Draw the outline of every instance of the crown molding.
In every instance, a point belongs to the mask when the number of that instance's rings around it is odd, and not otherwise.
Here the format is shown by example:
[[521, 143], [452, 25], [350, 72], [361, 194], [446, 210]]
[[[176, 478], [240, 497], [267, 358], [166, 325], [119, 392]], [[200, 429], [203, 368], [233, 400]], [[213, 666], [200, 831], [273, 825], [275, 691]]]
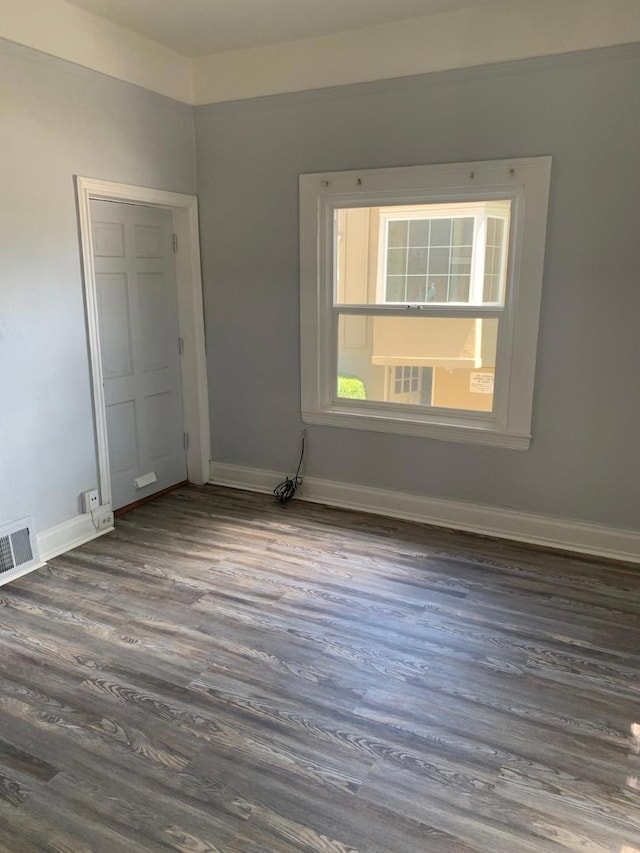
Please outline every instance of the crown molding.
[[0, 37], [7, 40], [160, 94], [187, 104], [193, 104], [191, 60], [131, 31], [60, 0], [0, 0]]
[[640, 16], [637, 0], [507, 0], [497, 0], [492, 4], [444, 12], [339, 34], [218, 53], [192, 59], [61, 0], [0, 0], [0, 37], [185, 103], [200, 106], [295, 92], [301, 92], [464, 69], [579, 52], [640, 42]]
[[640, 41], [640, 14], [636, 0], [525, 0], [505, 0], [493, 4], [440, 13], [335, 35], [220, 53], [193, 59], [194, 105], [202, 105], [390, 79], [576, 52], [631, 43]]

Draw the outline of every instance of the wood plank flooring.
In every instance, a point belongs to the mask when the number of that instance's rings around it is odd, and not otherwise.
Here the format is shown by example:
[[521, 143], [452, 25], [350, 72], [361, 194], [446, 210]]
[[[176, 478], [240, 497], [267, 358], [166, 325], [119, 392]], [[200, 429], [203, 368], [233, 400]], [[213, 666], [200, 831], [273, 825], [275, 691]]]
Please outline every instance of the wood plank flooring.
[[117, 852], [162, 851], [255, 853], [259, 851], [521, 853], [568, 850], [640, 853], [640, 573], [637, 569], [296, 502], [282, 508], [267, 497], [211, 487], [184, 487], [119, 519], [116, 531], [51, 562], [50, 566], [0, 590], [0, 851]]

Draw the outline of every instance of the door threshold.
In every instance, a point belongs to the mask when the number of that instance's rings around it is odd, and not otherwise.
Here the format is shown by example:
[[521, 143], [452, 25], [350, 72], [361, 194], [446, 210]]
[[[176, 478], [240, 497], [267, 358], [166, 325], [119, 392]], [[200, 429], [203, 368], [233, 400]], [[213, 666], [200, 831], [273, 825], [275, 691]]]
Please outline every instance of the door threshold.
[[188, 484], [189, 480], [184, 480], [146, 497], [120, 508], [114, 511], [114, 517], [118, 518], [135, 509], [153, 501], [158, 498]]

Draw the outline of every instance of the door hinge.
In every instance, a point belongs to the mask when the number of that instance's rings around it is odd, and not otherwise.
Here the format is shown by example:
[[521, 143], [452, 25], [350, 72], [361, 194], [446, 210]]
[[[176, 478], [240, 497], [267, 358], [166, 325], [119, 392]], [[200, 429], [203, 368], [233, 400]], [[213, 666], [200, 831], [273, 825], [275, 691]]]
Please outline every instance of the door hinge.
[[178, 339], [178, 351], [181, 356], [184, 352], [184, 340], [181, 336]]
[[189, 435], [186, 431], [184, 434], [183, 432], [183, 437], [184, 449], [187, 450], [189, 449]]
[[174, 233], [172, 236], [172, 242], [173, 252], [177, 254], [178, 248], [178, 241], [177, 234]]

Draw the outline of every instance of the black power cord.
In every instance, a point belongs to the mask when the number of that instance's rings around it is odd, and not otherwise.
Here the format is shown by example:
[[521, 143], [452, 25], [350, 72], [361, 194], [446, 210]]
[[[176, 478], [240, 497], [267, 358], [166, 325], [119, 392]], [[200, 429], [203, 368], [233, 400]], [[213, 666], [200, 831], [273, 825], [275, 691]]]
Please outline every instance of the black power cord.
[[297, 489], [303, 482], [303, 478], [299, 476], [305, 452], [305, 448], [306, 430], [302, 430], [302, 435], [301, 452], [295, 477], [291, 478], [288, 477], [274, 488], [273, 493], [276, 500], [281, 504], [285, 504], [295, 496]]

